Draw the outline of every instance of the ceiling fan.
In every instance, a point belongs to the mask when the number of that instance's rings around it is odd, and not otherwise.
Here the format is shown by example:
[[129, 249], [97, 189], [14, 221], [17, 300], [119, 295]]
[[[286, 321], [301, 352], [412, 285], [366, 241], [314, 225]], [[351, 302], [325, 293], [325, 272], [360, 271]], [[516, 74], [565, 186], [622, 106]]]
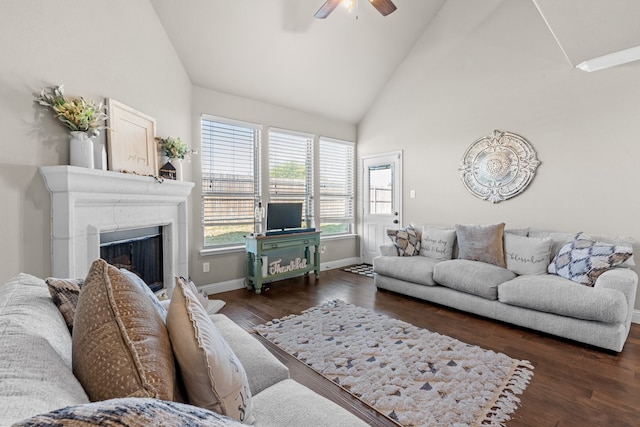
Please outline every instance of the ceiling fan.
[[[350, 10], [353, 8], [353, 4], [354, 0], [327, 0], [315, 14], [314, 17], [316, 18], [323, 19], [327, 17], [340, 3], [344, 3], [348, 6]], [[395, 11], [397, 8], [391, 0], [368, 0], [384, 17]]]

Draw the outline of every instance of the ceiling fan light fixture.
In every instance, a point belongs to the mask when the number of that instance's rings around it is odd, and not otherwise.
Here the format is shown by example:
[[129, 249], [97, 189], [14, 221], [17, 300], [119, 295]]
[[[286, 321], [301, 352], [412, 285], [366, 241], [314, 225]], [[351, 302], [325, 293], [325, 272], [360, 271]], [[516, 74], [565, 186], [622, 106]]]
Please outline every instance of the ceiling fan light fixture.
[[[326, 0], [325, 2], [315, 14], [314, 17], [320, 19], [324, 19], [340, 4], [342, 4], [351, 12], [355, 7], [357, 15], [358, 7], [358, 0]], [[385, 16], [395, 11], [397, 8], [391, 0], [369, 0], [370, 4], [381, 14]]]
[[351, 13], [354, 8], [355, 0], [342, 0], [342, 4], [348, 9], [349, 13], [350, 11]]

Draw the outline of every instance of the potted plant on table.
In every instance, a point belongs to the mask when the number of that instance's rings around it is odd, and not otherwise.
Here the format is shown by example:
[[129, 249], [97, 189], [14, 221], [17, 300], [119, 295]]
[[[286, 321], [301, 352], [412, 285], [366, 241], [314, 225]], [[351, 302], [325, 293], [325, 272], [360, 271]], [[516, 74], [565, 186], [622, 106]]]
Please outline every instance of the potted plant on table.
[[107, 118], [106, 107], [101, 103], [97, 104], [82, 97], [76, 98], [69, 97], [64, 95], [64, 85], [45, 88], [35, 100], [39, 105], [50, 108], [54, 112], [54, 116], [66, 127], [70, 130], [70, 165], [94, 168], [94, 154], [92, 138], [98, 135], [101, 130], [106, 129], [105, 122]]

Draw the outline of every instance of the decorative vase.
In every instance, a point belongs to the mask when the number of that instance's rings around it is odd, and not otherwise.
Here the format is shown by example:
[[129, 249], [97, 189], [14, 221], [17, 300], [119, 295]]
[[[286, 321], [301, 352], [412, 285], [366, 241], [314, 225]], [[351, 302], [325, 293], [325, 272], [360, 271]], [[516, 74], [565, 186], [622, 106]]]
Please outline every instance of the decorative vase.
[[104, 140], [100, 141], [101, 140], [93, 140], [94, 160], [94, 168], [100, 170], [107, 170], [107, 157], [106, 148]]
[[78, 131], [71, 131], [70, 147], [70, 165], [89, 168], [94, 168], [94, 155], [93, 142], [87, 134], [86, 132]]

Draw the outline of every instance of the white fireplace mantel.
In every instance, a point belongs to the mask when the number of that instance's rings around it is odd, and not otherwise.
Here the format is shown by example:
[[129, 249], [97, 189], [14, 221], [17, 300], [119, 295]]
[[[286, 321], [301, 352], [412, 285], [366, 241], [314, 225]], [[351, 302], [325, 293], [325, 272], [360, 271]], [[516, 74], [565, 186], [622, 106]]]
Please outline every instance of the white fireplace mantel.
[[52, 221], [51, 225], [52, 235], [51, 255], [52, 259], [52, 276], [64, 278], [84, 278], [88, 272], [92, 262], [100, 257], [100, 233], [154, 226], [161, 226], [163, 230], [163, 246], [164, 284], [170, 295], [173, 288], [175, 275], [188, 277], [188, 198], [194, 184], [190, 182], [167, 180], [160, 182], [151, 177], [70, 166], [44, 166], [39, 168], [52, 198], [51, 209]]

